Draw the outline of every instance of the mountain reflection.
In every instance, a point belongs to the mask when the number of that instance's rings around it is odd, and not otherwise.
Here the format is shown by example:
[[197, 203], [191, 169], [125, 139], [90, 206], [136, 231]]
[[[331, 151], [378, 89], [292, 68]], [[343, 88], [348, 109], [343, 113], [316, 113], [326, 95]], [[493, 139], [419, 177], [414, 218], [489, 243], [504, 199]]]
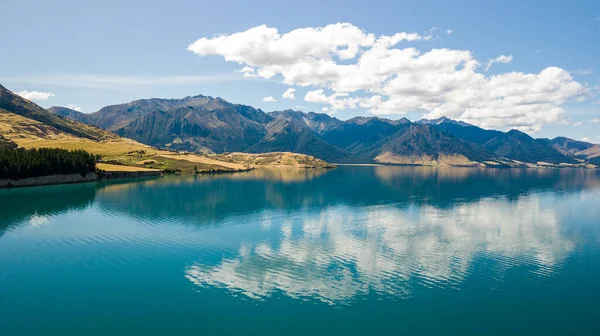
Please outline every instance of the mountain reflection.
[[575, 248], [575, 242], [560, 235], [560, 219], [551, 207], [544, 207], [539, 196], [531, 195], [513, 202], [506, 199], [483, 199], [476, 202], [456, 204], [449, 208], [441, 209], [430, 206], [399, 208], [391, 205], [354, 208], [343, 206], [329, 207], [321, 211], [297, 212], [273, 219], [261, 227], [270, 232], [264, 236], [273, 238], [252, 243], [241, 242], [237, 254], [214, 265], [199, 261], [185, 270], [185, 276], [196, 285], [221, 287], [258, 299], [265, 298], [276, 292], [295, 298], [314, 298], [327, 303], [342, 303], [370, 291], [389, 296], [409, 297], [414, 286], [458, 286], [468, 275], [476, 259], [489, 259], [495, 261], [490, 276], [500, 278], [507, 269], [519, 266], [533, 266], [531, 277], [548, 275]]
[[81, 184], [33, 188], [0, 190], [0, 237], [12, 228], [25, 224], [40, 225], [46, 222], [48, 217], [62, 214], [71, 211], [79, 211], [87, 208], [94, 200], [96, 193], [96, 184]]
[[594, 170], [520, 169], [480, 169], [382, 166], [378, 167], [341, 167], [331, 170], [309, 169], [259, 169], [245, 173], [169, 177], [138, 181], [125, 180], [75, 185], [57, 186], [0, 191], [0, 237], [8, 228], [27, 223], [34, 216], [34, 220], [77, 209], [82, 210], [92, 205], [106, 214], [123, 215], [145, 224], [161, 224], [166, 217], [172, 222], [201, 227], [211, 224], [220, 225], [224, 219], [240, 214], [262, 212], [266, 210], [283, 210], [291, 212], [301, 209], [308, 210], [344, 205], [349, 207], [395, 204], [397, 208], [409, 208], [415, 205], [429, 206], [436, 209], [451, 208], [458, 202], [477, 202], [488, 197], [504, 197], [509, 200], [516, 200], [524, 196], [545, 191], [556, 192], [569, 192], [600, 187], [600, 173]]
[[383, 204], [396, 204], [400, 207], [408, 207], [415, 204], [427, 205], [437, 208], [449, 207], [458, 202], [474, 202], [491, 197], [504, 197], [513, 200], [533, 192], [549, 191], [556, 192], [569, 192], [600, 187], [600, 180], [598, 171], [542, 169], [497, 169], [398, 167], [342, 167], [332, 170], [288, 169], [280, 171], [276, 169], [258, 170], [237, 174], [204, 175], [181, 177], [170, 177], [141, 182], [108, 186], [98, 190], [96, 197], [97, 204], [106, 212], [118, 212], [149, 223], [165, 218], [195, 225], [218, 224], [222, 219], [241, 213], [250, 213], [273, 209], [293, 210], [328, 207], [337, 205], [364, 206]]

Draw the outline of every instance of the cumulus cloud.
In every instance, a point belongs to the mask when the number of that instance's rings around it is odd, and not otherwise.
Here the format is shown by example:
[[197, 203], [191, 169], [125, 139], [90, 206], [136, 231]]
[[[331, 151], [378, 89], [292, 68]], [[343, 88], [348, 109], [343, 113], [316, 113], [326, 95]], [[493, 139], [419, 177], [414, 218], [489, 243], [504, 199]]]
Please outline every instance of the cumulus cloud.
[[376, 36], [348, 23], [339, 23], [316, 28], [299, 28], [283, 34], [274, 28], [263, 25], [233, 34], [200, 39], [188, 46], [189, 50], [200, 56], [217, 55], [230, 62], [238, 63], [244, 76], [270, 78], [285, 84], [313, 88], [305, 96], [304, 101], [324, 105], [331, 114], [341, 110], [364, 108], [377, 115], [402, 114], [412, 111], [423, 111], [426, 118], [448, 117], [462, 120], [487, 128], [514, 128], [524, 131], [538, 131], [544, 124], [562, 122], [565, 111], [561, 106], [568, 101], [582, 99], [588, 95], [588, 88], [574, 80], [569, 72], [557, 67], [548, 67], [537, 73], [511, 72], [489, 75], [484, 72], [495, 63], [510, 63], [512, 56], [503, 55], [488, 61], [484, 67], [469, 50], [433, 49], [424, 52], [413, 46], [400, 46], [407, 43], [432, 40], [431, 34], [401, 32], [391, 35]]
[[446, 32], [448, 35], [453, 33], [453, 31], [451, 30], [447, 30]]
[[78, 105], [74, 104], [68, 104], [66, 107], [73, 110], [80, 112], [82, 111], [82, 107]]
[[496, 63], [507, 64], [511, 62], [512, 62], [513, 56], [511, 55], [505, 56], [507, 55], [501, 55], [497, 57], [488, 61], [488, 63], [485, 69], [485, 71], [489, 71], [492, 65]]
[[580, 139], [580, 141], [587, 142], [591, 141], [590, 140], [588, 137], [584, 137]]
[[52, 93], [47, 92], [31, 91], [23, 90], [25, 91], [21, 91], [17, 92], [18, 95], [26, 99], [31, 100], [46, 100], [55, 95]]
[[269, 96], [262, 98], [262, 101], [265, 102], [276, 102], [276, 99], [275, 98], [271, 96]]
[[283, 93], [282, 97], [285, 99], [291, 100], [295, 100], [295, 93], [293, 92], [297, 91], [293, 88], [289, 88]]
[[589, 123], [600, 123], [600, 119], [599, 118], [596, 118], [589, 120]]

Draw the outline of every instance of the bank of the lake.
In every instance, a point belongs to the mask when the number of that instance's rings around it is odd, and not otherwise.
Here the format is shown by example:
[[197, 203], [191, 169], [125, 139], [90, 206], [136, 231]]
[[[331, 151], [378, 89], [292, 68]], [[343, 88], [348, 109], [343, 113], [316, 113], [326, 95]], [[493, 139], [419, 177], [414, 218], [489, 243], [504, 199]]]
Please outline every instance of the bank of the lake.
[[112, 179], [129, 179], [147, 177], [159, 177], [164, 174], [160, 171], [156, 171], [112, 171], [96, 173], [89, 173], [85, 175], [77, 174], [58, 174], [20, 179], [15, 180], [11, 179], [0, 179], [0, 189], [5, 188], [16, 188], [40, 186], [66, 184], [81, 183]]

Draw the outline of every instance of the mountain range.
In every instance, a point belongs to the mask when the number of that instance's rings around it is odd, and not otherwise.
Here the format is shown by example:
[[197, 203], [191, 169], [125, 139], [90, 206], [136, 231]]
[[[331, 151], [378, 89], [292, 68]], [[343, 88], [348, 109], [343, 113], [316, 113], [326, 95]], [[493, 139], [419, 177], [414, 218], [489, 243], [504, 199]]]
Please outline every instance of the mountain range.
[[525, 133], [515, 130], [504, 132], [484, 129], [464, 122], [444, 118], [412, 122], [405, 118], [396, 120], [374, 117], [357, 117], [347, 120], [341, 120], [324, 113], [305, 112], [289, 110], [268, 112], [245, 105], [229, 103], [221, 98], [198, 95], [177, 99], [143, 99], [124, 104], [107, 106], [96, 112], [86, 114], [63, 107], [52, 107], [48, 109], [51, 113], [82, 123], [93, 125], [155, 147], [173, 150], [206, 153], [243, 152], [255, 153], [279, 151], [287, 151], [310, 155], [330, 162], [343, 163], [366, 163], [474, 165], [484, 163], [488, 165], [580, 165], [597, 161], [600, 154], [600, 146], [563, 137], [548, 139], [535, 139]]

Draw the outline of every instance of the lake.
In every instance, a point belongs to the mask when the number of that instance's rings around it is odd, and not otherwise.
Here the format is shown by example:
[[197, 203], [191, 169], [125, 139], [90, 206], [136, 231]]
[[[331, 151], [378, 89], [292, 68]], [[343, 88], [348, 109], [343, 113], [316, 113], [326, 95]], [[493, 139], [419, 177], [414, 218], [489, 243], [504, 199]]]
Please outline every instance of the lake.
[[0, 335], [78, 335], [255, 334], [259, 335], [486, 334], [539, 334], [552, 335], [597, 334], [600, 329], [600, 170], [497, 169], [344, 166], [331, 170], [289, 169], [264, 169], [235, 174], [184, 176], [7, 190], [0, 191]]

